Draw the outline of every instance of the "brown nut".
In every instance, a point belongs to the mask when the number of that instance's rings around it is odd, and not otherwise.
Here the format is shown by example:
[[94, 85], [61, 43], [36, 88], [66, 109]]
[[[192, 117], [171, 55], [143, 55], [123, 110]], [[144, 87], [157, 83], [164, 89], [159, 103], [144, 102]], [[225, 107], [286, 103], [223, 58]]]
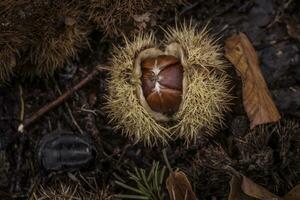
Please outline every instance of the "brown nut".
[[163, 55], [153, 58], [148, 58], [142, 61], [142, 75], [141, 79], [142, 83], [143, 94], [148, 104], [152, 110], [160, 113], [169, 114], [174, 114], [178, 110], [182, 100], [183, 70], [180, 60], [173, 56], [167, 55]]

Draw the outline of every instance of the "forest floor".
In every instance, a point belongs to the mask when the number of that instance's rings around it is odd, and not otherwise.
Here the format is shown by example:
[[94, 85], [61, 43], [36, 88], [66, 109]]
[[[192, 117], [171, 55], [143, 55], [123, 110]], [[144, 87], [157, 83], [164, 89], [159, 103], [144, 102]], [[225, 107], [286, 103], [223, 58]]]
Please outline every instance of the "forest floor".
[[[26, 118], [48, 103], [54, 100], [62, 93], [76, 84], [82, 79], [97, 65], [106, 63], [113, 45], [122, 44], [122, 39], [101, 39], [102, 33], [95, 31], [91, 34], [90, 48], [82, 51], [77, 60], [56, 73], [54, 77], [46, 80], [41, 78], [27, 79], [15, 79], [0, 89], [0, 195], [26, 199], [30, 196], [39, 188], [39, 184], [46, 185], [59, 178], [69, 182], [84, 182], [81, 177], [87, 177], [96, 181], [99, 188], [107, 188], [107, 194], [127, 193], [114, 182], [120, 177], [128, 183], [128, 176], [127, 171], [133, 171], [135, 167], [142, 168], [147, 170], [151, 168], [153, 161], [158, 161], [161, 166], [165, 165], [162, 152], [165, 147], [170, 165], [174, 169], [179, 169], [187, 174], [195, 192], [199, 199], [228, 199], [230, 175], [222, 168], [209, 167], [201, 161], [211, 146], [221, 145], [233, 162], [231, 166], [277, 195], [283, 195], [300, 182], [300, 156], [293, 156], [300, 153], [300, 146], [290, 146], [294, 144], [290, 141], [289, 146], [283, 149], [280, 138], [270, 139], [263, 143], [265, 135], [259, 134], [247, 144], [242, 147], [238, 145], [238, 139], [245, 138], [249, 131], [249, 122], [242, 103], [242, 82], [232, 68], [231, 72], [234, 85], [233, 93], [236, 98], [232, 107], [232, 112], [226, 116], [225, 127], [212, 138], [198, 138], [197, 143], [187, 147], [182, 141], [173, 141], [169, 146], [152, 148], [146, 147], [141, 143], [135, 144], [130, 140], [117, 131], [113, 130], [106, 117], [103, 107], [107, 90], [106, 80], [108, 76], [106, 71], [101, 72], [83, 88], [77, 91], [64, 103], [44, 115], [25, 129], [24, 133], [18, 132], [22, 102], [24, 102], [24, 114]], [[209, 1], [193, 0], [190, 5], [179, 7], [177, 13], [178, 21], [188, 20], [192, 19], [194, 23], [202, 27], [209, 23], [210, 32], [219, 38], [219, 43], [224, 47], [224, 40], [232, 34], [240, 31], [245, 33], [250, 39], [259, 56], [261, 69], [276, 105], [282, 117], [282, 124], [286, 120], [299, 123], [300, 113], [300, 5], [293, 1], [266, 0], [248, 1], [225, 1], [217, 0]], [[37, 165], [37, 151], [39, 142], [43, 135], [60, 130], [70, 131], [79, 134], [86, 134], [92, 137], [97, 150], [96, 163], [87, 170], [65, 172], [54, 174], [46, 174]], [[174, 14], [170, 13], [162, 20], [161, 27], [171, 26], [175, 24]], [[300, 136], [300, 128], [293, 130]], [[272, 158], [266, 156], [272, 151]], [[288, 152], [282, 156], [283, 150]], [[160, 28], [156, 27], [159, 34]]]

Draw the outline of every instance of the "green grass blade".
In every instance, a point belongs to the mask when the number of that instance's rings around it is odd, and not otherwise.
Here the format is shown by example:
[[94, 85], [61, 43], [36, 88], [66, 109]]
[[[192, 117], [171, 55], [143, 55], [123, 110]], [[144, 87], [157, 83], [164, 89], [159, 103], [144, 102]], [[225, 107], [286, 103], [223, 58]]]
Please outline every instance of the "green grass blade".
[[142, 194], [144, 194], [139, 190], [137, 189], [127, 185], [121, 182], [117, 181], [115, 181], [116, 184], [124, 188], [137, 193]]

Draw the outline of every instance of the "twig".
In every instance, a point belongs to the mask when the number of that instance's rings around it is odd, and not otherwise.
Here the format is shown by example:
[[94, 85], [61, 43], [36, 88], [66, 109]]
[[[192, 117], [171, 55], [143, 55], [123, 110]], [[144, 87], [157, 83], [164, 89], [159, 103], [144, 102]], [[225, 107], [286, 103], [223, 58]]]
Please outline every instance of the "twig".
[[229, 166], [225, 166], [224, 169], [225, 171], [229, 173], [229, 174], [237, 177], [240, 178], [242, 177], [241, 174], [232, 167], [228, 165]]
[[21, 85], [19, 85], [19, 90], [20, 106], [20, 113], [19, 118], [20, 124], [18, 128], [18, 132], [22, 133], [24, 132], [24, 128], [23, 124], [25, 108], [24, 107], [23, 91], [23, 89]]
[[289, 6], [294, 0], [290, 0], [284, 4], [284, 9], [287, 9]]
[[[167, 167], [169, 169], [170, 173], [170, 175], [172, 178], [177, 189], [178, 188], [181, 192], [181, 193], [186, 195], [186, 191], [181, 190], [184, 188], [181, 188], [179, 183], [178, 180], [178, 178], [177, 180], [174, 172], [173, 169], [172, 169], [167, 157], [166, 149], [165, 147], [162, 151], [163, 153], [163, 157]], [[175, 196], [173, 196], [173, 199], [175, 199]], [[175, 195], [174, 192], [173, 195]]]
[[162, 151], [163, 153], [163, 157], [167, 167], [169, 170], [171, 174], [173, 171], [171, 166], [169, 162], [167, 156], [166, 149], [165, 147]]
[[193, 9], [199, 5], [200, 5], [201, 1], [198, 1], [194, 3], [189, 5], [182, 9], [182, 10], [179, 14], [179, 16], [181, 16]]
[[[201, 1], [198, 1], [192, 4], [190, 4], [184, 7], [178, 14], [178, 16], [175, 16], [175, 22], [177, 19], [176, 17], [180, 17], [184, 15], [188, 12], [190, 11], [199, 5], [200, 5]], [[171, 18], [165, 21], [162, 25], [164, 26], [169, 24], [169, 23], [174, 21], [174, 17]]]
[[[23, 162], [23, 154], [25, 139], [25, 135], [23, 134], [20, 135], [22, 136], [18, 137], [18, 147], [16, 153], [16, 167], [14, 172], [11, 178], [11, 182], [10, 191], [13, 193], [19, 192], [20, 188], [19, 183], [20, 185], [21, 180], [20, 175], [21, 166]], [[20, 124], [18, 128], [18, 132], [21, 133], [24, 133], [24, 128], [22, 123], [24, 118], [24, 104], [23, 93], [23, 89], [21, 85], [19, 85], [19, 89], [20, 107], [20, 111], [19, 118]]]
[[[93, 113], [93, 110], [89, 109], [89, 105], [90, 106], [86, 97], [87, 96], [83, 96], [83, 97], [82, 101], [83, 105], [80, 109], [80, 112], [84, 111], [85, 113], [86, 111], [86, 116], [84, 119], [85, 123], [85, 127], [83, 128], [87, 131], [85, 132], [89, 132], [94, 139], [97, 144], [99, 144], [97, 147], [102, 149], [103, 148], [102, 145], [100, 138], [100, 133], [96, 125], [96, 121], [95, 117], [97, 114], [95, 110]], [[85, 110], [81, 109], [86, 106], [87, 106], [87, 109]], [[92, 110], [88, 112], [87, 111], [87, 110]]]
[[[73, 115], [73, 114], [68, 103], [66, 102], [65, 101], [65, 105], [70, 116], [73, 123], [80, 133], [83, 134], [83, 131], [77, 122], [74, 116]], [[62, 95], [62, 93], [58, 85], [57, 81], [53, 78], [54, 79], [52, 79], [55, 85], [57, 92], [58, 90], [59, 95]]]
[[21, 106], [20, 110], [21, 108], [20, 113], [20, 117], [19, 115], [20, 119], [21, 123], [24, 119], [24, 104], [23, 93], [23, 89], [21, 85], [19, 85], [20, 99], [20, 108]]
[[25, 119], [23, 123], [19, 126], [23, 125], [23, 129], [27, 127], [39, 118], [49, 111], [61, 104], [65, 101], [76, 91], [80, 89], [93, 79], [99, 72], [104, 71], [108, 71], [111, 69], [110, 68], [102, 66], [96, 66], [86, 77], [73, 87], [60, 96], [55, 100], [47, 104], [40, 109], [36, 112], [30, 117]]

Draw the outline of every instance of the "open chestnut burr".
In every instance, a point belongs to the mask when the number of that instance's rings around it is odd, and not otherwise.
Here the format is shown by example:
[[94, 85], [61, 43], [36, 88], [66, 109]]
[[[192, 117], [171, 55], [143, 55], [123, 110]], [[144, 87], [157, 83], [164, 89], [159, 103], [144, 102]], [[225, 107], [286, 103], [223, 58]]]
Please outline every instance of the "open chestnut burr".
[[141, 78], [143, 94], [148, 104], [152, 110], [160, 113], [167, 114], [173, 114], [178, 110], [182, 100], [182, 96], [183, 68], [180, 62], [180, 60], [173, 56], [169, 55], [161, 55], [156, 57], [148, 58], [142, 61], [141, 65], [142, 71], [142, 76]]
[[162, 143], [166, 144], [171, 140], [178, 138], [183, 138], [187, 144], [195, 142], [200, 134], [213, 135], [223, 123], [224, 114], [229, 111], [231, 96], [229, 92], [230, 79], [225, 71], [226, 65], [222, 58], [220, 47], [204, 28], [202, 31], [191, 25], [182, 25], [181, 27], [169, 28], [166, 32], [163, 40], [158, 40], [153, 33], [139, 35], [132, 40], [126, 39], [126, 45], [115, 49], [112, 62], [111, 78], [108, 83], [109, 92], [105, 109], [109, 118], [115, 129], [119, 129], [124, 134], [136, 141], [142, 141], [149, 146], [154, 146]]

